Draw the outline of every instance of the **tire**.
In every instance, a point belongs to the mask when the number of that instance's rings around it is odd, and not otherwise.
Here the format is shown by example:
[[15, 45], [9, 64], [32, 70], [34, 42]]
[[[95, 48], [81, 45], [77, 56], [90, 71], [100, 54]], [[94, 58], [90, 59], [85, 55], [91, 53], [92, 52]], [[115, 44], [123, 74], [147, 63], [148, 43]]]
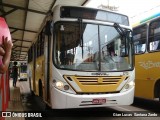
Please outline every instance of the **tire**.
[[42, 83], [43, 82], [39, 81], [39, 95], [43, 100], [43, 89], [42, 91], [43, 87], [42, 89]]
[[50, 106], [47, 104], [45, 106], [45, 111], [50, 110], [52, 110]]
[[159, 103], [160, 101], [160, 91], [159, 89], [158, 93]]

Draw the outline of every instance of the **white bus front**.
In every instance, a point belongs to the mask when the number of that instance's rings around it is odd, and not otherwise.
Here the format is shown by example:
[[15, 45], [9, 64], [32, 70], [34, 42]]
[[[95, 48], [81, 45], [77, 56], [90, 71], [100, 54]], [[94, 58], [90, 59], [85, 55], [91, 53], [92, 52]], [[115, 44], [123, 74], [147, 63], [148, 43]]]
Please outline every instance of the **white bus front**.
[[[126, 25], [120, 26], [120, 25], [110, 21], [110, 22], [96, 20], [89, 20], [85, 18], [72, 19], [65, 15], [68, 13], [70, 16], [72, 13], [72, 9], [62, 8], [61, 9], [61, 16], [64, 14], [64, 18], [59, 21], [55, 21], [53, 30], [54, 32], [53, 52], [52, 61], [53, 59], [52, 74], [53, 78], [50, 83], [51, 97], [51, 102], [52, 108], [56, 108], [60, 109], [67, 108], [95, 107], [101, 107], [119, 105], [129, 105], [133, 103], [134, 93], [134, 81], [135, 77], [133, 59], [133, 51], [132, 38], [130, 28]], [[108, 18], [113, 18], [117, 15], [117, 20], [124, 16], [115, 13], [113, 17], [113, 13], [108, 15], [109, 11], [106, 14]], [[83, 8], [84, 12], [76, 12], [79, 14], [86, 13], [88, 9]], [[90, 17], [92, 19], [92, 17], [100, 16], [98, 11], [94, 16]], [[66, 9], [67, 13], [63, 13]]]

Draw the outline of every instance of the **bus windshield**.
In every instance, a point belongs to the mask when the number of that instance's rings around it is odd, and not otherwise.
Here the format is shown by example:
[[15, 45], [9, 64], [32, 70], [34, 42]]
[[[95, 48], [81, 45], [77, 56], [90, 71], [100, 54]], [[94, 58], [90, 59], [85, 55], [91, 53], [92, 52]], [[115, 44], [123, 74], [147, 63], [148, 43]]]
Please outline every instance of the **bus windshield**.
[[27, 73], [27, 65], [21, 65], [20, 68], [20, 72], [23, 73]]
[[133, 64], [132, 57], [129, 46], [127, 37], [123, 37], [115, 28], [114, 26], [101, 25], [95, 24], [86, 23], [74, 22], [57, 22], [54, 27], [55, 33], [54, 52], [53, 59], [55, 64], [57, 68], [64, 69], [83, 71], [122, 71], [131, 69]]

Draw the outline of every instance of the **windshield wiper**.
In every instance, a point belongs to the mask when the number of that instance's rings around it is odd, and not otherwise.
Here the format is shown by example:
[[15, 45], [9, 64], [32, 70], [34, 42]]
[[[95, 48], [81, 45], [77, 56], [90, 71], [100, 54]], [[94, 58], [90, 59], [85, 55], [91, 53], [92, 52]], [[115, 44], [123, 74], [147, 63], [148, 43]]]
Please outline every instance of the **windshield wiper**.
[[120, 25], [116, 23], [114, 23], [114, 27], [118, 32], [121, 37], [121, 39], [125, 41], [125, 54], [127, 54], [127, 45], [128, 47], [126, 39], [127, 35], [126, 37], [126, 31], [124, 31]]
[[122, 38], [126, 37], [125, 31], [121, 28], [119, 24], [115, 23], [114, 22], [114, 27], [118, 32]]

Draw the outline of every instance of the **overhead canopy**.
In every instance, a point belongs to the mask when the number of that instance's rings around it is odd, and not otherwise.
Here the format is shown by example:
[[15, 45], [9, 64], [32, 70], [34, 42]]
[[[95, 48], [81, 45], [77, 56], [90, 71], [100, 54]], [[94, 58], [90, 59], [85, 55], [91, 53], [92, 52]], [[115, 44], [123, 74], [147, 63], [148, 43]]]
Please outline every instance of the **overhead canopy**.
[[27, 60], [27, 53], [33, 41], [35, 41], [36, 38], [39, 32], [42, 25], [50, 11], [58, 4], [74, 5], [81, 6], [85, 5], [89, 0], [0, 0], [0, 16], [5, 18], [8, 25], [9, 26], [13, 42], [13, 46], [11, 60], [14, 60], [23, 61]]

